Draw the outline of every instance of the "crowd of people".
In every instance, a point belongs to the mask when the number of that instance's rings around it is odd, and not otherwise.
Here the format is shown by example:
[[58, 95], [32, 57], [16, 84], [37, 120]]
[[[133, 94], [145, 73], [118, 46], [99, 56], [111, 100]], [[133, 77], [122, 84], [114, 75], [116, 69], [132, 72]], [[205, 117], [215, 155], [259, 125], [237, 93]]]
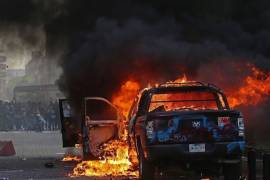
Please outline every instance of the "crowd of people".
[[0, 131], [11, 131], [9, 130], [18, 131], [23, 131], [21, 130], [30, 131], [49, 131], [56, 130], [60, 129], [61, 124], [60, 122], [58, 102], [53, 101], [48, 103], [26, 102], [13, 102], [15, 101], [8, 102], [0, 101]]

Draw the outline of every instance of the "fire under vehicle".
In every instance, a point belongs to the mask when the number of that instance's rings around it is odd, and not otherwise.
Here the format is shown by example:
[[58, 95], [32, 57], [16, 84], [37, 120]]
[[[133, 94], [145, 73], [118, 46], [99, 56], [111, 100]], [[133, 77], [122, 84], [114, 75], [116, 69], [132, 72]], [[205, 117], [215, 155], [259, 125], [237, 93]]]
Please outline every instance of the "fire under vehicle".
[[170, 164], [181, 166], [183, 168], [189, 168], [193, 169], [199, 173], [219, 172], [223, 172], [225, 179], [232, 180], [241, 178], [241, 157], [245, 147], [244, 129], [243, 116], [239, 111], [231, 110], [224, 94], [220, 89], [213, 85], [199, 82], [186, 82], [184, 83], [170, 83], [162, 84], [156, 87], [146, 89], [140, 92], [133, 104], [129, 116], [129, 141], [135, 145], [139, 161], [139, 175], [141, 179], [153, 179], [155, 170], [163, 167], [168, 168]]

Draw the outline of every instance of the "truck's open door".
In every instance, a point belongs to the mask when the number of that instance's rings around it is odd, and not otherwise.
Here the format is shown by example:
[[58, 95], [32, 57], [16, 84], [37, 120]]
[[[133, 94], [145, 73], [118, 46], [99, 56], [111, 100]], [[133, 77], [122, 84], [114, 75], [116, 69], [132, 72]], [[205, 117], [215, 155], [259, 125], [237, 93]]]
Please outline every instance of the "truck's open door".
[[75, 116], [75, 112], [74, 114], [71, 104], [71, 101], [66, 99], [60, 99], [59, 101], [59, 105], [61, 124], [62, 128], [61, 129], [62, 133], [63, 147], [74, 147], [76, 143], [77, 144], [81, 144], [81, 127], [82, 129], [81, 122], [81, 118]]
[[[101, 146], [105, 143], [113, 139], [117, 139], [119, 136], [119, 130], [120, 132], [119, 123], [122, 117], [118, 111], [116, 107], [106, 99], [99, 97], [86, 97], [84, 100], [84, 124], [85, 124], [83, 129], [84, 133], [83, 137], [84, 145], [84, 156], [86, 153], [85, 151], [88, 151], [89, 158], [97, 158], [103, 152]], [[84, 138], [89, 138], [87, 139]]]

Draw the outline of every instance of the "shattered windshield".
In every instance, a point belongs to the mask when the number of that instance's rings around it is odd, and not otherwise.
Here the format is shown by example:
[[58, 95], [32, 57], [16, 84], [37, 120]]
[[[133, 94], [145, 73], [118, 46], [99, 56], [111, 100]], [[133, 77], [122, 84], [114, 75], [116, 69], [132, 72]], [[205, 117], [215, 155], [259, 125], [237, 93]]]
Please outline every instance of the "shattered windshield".
[[149, 108], [149, 112], [171, 111], [177, 111], [198, 110], [219, 110], [218, 106], [214, 93], [206, 91], [185, 91], [183, 92], [173, 92], [163, 93], [153, 94], [151, 100], [150, 106]]

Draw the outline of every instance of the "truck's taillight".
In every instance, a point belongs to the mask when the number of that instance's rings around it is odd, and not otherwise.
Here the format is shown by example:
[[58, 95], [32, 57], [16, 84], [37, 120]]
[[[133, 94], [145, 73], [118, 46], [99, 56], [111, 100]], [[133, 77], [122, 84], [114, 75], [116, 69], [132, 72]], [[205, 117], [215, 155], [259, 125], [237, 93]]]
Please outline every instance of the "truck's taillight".
[[244, 119], [241, 117], [237, 119], [238, 124], [239, 136], [244, 136], [244, 128], [245, 130], [244, 123]]
[[146, 135], [149, 140], [152, 140], [154, 137], [154, 121], [148, 121], [146, 127]]
[[221, 129], [222, 128], [227, 125], [231, 123], [230, 118], [231, 117], [218, 117], [218, 125]]

